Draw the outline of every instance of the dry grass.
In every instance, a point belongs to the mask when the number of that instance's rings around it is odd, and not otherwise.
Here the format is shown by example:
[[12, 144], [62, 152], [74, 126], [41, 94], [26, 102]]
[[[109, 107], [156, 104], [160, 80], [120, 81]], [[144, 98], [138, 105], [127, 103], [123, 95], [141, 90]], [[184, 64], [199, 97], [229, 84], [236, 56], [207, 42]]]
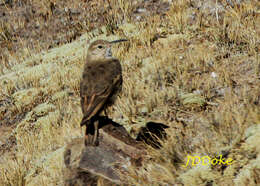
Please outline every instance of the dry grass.
[[[169, 126], [168, 139], [160, 150], [150, 149], [147, 160], [142, 168], [133, 168], [127, 178], [132, 185], [171, 185], [175, 184], [194, 185], [255, 185], [260, 182], [260, 151], [258, 143], [260, 139], [260, 42], [260, 5], [258, 1], [250, 1], [232, 6], [224, 6], [226, 1], [221, 1], [224, 10], [212, 12], [202, 9], [198, 11], [193, 1], [174, 0], [165, 16], [157, 15], [146, 17], [144, 21], [136, 22], [130, 17], [135, 5], [122, 1], [118, 4], [112, 0], [105, 6], [112, 6], [104, 15], [106, 25], [83, 35], [73, 42], [48, 50], [37, 53], [29, 48], [24, 49], [18, 55], [9, 51], [2, 55], [0, 67], [0, 117], [2, 126], [11, 125], [13, 129], [9, 136], [15, 138], [14, 144], [3, 150], [0, 160], [0, 185], [60, 185], [64, 183], [63, 173], [64, 169], [63, 156], [64, 145], [71, 139], [83, 135], [79, 123], [82, 116], [79, 101], [79, 84], [87, 46], [91, 40], [103, 38], [110, 40], [125, 37], [131, 41], [114, 48], [114, 54], [122, 61], [124, 84], [122, 95], [109, 114], [115, 121], [124, 125], [132, 136], [136, 136], [138, 129], [148, 121], [155, 120], [163, 122]], [[210, 166], [182, 167], [188, 155], [208, 156], [213, 157], [223, 153], [236, 161], [233, 165], [227, 167], [219, 166]], [[0, 38], [6, 42], [12, 41], [7, 27], [0, 24]], [[90, 2], [96, 7], [95, 12], [102, 5], [102, 1]], [[46, 15], [51, 16], [51, 11], [45, 6]]]

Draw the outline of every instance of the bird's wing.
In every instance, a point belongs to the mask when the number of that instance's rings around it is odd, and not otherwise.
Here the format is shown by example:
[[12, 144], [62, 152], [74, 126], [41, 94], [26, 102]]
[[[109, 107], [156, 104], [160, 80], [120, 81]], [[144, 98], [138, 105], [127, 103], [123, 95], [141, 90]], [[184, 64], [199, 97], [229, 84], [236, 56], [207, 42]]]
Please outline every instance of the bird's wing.
[[85, 68], [83, 74], [83, 78], [81, 82], [80, 92], [81, 98], [81, 105], [83, 113], [83, 118], [81, 122], [81, 126], [87, 124], [87, 121], [99, 112], [106, 102], [111, 94], [118, 84], [122, 79], [121, 70], [121, 65], [119, 70], [116, 68], [119, 68], [118, 63], [119, 65], [121, 64], [117, 61], [116, 63], [111, 62], [106, 62], [106, 64], [98, 63], [90, 67], [92, 68]]
[[105, 103], [111, 92], [110, 88], [109, 87], [103, 92], [97, 92], [92, 94], [92, 96], [87, 96], [81, 97], [83, 104], [82, 103], [83, 116], [84, 114], [82, 121], [81, 120], [81, 125], [83, 125], [91, 118], [96, 114], [97, 114], [100, 109], [102, 108]]

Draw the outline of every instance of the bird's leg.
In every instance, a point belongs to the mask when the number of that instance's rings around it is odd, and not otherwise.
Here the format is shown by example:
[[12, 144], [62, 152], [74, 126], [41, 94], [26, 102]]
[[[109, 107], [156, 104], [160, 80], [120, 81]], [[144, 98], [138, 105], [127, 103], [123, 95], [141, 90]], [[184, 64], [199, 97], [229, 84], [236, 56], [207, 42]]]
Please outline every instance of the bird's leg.
[[88, 124], [86, 128], [85, 139], [85, 146], [97, 146], [98, 144], [98, 134], [99, 120], [96, 118], [92, 118], [92, 122], [91, 120], [89, 124]]
[[94, 123], [94, 132], [93, 145], [97, 146], [98, 144], [98, 128], [99, 122], [97, 119]]
[[92, 140], [93, 136], [88, 132], [89, 126], [86, 127], [85, 138], [85, 146], [91, 145], [92, 144]]
[[108, 116], [107, 113], [107, 109], [104, 109], [104, 115], [107, 116]]

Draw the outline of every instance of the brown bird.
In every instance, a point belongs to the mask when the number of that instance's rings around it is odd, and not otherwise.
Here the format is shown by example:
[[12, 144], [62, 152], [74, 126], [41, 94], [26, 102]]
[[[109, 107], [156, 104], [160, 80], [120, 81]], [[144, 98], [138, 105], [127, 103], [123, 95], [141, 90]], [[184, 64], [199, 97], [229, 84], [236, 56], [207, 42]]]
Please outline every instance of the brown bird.
[[111, 46], [114, 43], [125, 41], [125, 39], [110, 41], [98, 40], [91, 43], [88, 49], [87, 55], [87, 59], [85, 64], [81, 82], [80, 85], [80, 89], [81, 105], [83, 116], [80, 126], [86, 125], [85, 141], [85, 145], [98, 145], [98, 117], [103, 110], [104, 110], [114, 102], [117, 95], [121, 89], [122, 83], [122, 71], [120, 63], [118, 59], [112, 57]]

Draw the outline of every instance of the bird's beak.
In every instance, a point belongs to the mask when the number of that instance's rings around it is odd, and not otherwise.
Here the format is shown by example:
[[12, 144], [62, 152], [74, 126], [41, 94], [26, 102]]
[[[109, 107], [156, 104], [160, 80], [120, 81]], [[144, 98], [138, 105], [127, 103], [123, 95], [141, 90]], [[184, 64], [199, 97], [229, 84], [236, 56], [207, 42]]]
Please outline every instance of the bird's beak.
[[108, 43], [112, 44], [115, 43], [129, 41], [126, 39], [118, 39], [120, 40], [115, 40]]

